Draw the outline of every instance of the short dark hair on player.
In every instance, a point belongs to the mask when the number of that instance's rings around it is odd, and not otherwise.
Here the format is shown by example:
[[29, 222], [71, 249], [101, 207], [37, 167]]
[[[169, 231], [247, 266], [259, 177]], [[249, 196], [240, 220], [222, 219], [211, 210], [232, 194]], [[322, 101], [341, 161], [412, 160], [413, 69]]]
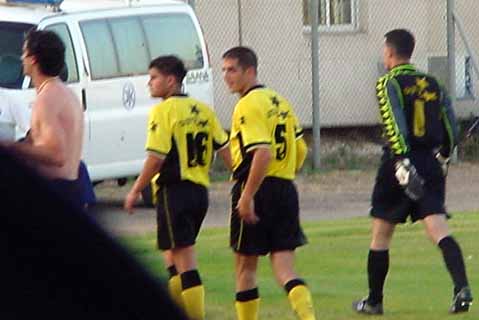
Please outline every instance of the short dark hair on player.
[[258, 62], [257, 56], [255, 52], [250, 48], [242, 46], [238, 46], [230, 49], [225, 52], [222, 57], [224, 59], [237, 59], [240, 66], [244, 69], [251, 67], [253, 67], [255, 71], [257, 70]]
[[415, 45], [415, 40], [413, 34], [409, 31], [405, 29], [394, 29], [385, 34], [386, 44], [394, 49], [398, 57], [409, 59], [412, 55]]
[[150, 62], [149, 69], [155, 68], [160, 72], [165, 75], [171, 75], [175, 76], [178, 84], [181, 84], [183, 80], [187, 73], [187, 71], [182, 60], [177, 57], [173, 55], [167, 55], [161, 56], [156, 58]]
[[25, 40], [27, 53], [35, 57], [37, 61], [40, 71], [47, 76], [58, 76], [65, 67], [65, 45], [59, 36], [52, 31], [38, 30], [32, 30], [27, 33]]

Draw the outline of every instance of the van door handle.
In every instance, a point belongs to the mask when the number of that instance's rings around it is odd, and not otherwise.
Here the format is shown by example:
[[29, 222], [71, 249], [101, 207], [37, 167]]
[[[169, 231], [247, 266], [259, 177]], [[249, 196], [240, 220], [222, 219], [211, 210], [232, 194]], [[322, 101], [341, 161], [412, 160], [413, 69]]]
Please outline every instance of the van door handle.
[[86, 90], [84, 89], [82, 89], [82, 100], [83, 110], [85, 111], [87, 108], [86, 94]]

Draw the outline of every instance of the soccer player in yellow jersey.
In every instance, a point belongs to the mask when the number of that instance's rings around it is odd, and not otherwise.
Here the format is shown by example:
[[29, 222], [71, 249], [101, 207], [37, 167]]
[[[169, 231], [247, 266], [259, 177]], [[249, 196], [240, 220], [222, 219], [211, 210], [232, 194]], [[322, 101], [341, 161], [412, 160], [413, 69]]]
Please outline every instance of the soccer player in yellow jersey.
[[209, 170], [215, 149], [223, 159], [227, 167], [231, 168], [231, 158], [228, 146], [229, 136], [221, 127], [215, 114], [208, 106], [181, 93], [182, 82], [187, 72], [182, 61], [174, 56], [162, 56], [153, 60], [149, 67], [149, 85], [151, 96], [163, 98], [162, 102], [152, 108], [149, 117], [147, 140], [146, 145], [147, 157], [140, 175], [126, 197], [124, 208], [133, 214], [133, 207], [141, 192], [150, 182], [153, 177], [158, 173], [157, 183], [159, 187], [157, 194], [158, 248], [164, 251], [165, 262], [170, 273], [169, 288], [173, 298], [183, 307], [189, 319], [204, 319], [204, 290], [197, 267], [194, 244], [208, 207], [208, 200]]
[[233, 112], [230, 140], [235, 185], [232, 190], [232, 208], [230, 238], [230, 244], [235, 253], [236, 283], [236, 312], [239, 320], [258, 319], [259, 301], [259, 293], [256, 280], [256, 273], [259, 256], [269, 254], [274, 274], [280, 286], [284, 287], [293, 308], [299, 319], [315, 319], [314, 311], [310, 292], [305, 283], [294, 271], [294, 249], [306, 243], [306, 239], [300, 226], [298, 196], [293, 180], [296, 172], [302, 165], [307, 153], [307, 146], [302, 138], [303, 134], [293, 109], [287, 101], [275, 91], [258, 84], [257, 75], [257, 56], [251, 49], [246, 47], [234, 47], [223, 54], [223, 69], [224, 79], [231, 92], [240, 94], [240, 98]]

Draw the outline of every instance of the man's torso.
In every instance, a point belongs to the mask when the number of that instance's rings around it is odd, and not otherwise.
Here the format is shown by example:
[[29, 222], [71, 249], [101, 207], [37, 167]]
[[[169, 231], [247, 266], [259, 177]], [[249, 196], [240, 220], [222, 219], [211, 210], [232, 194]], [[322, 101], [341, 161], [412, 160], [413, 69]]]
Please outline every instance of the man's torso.
[[[44, 139], [50, 139], [52, 136], [46, 137], [45, 128], [45, 122], [49, 122], [48, 125], [56, 131], [55, 136], [56, 142], [63, 146], [59, 149], [64, 153], [65, 163], [63, 166], [58, 166], [42, 164], [34, 164], [41, 174], [51, 179], [59, 179], [74, 180], [78, 178], [78, 169], [82, 151], [83, 137], [83, 111], [80, 103], [74, 94], [62, 83], [53, 83], [38, 94], [44, 95], [40, 103], [36, 102], [33, 106], [32, 111], [32, 126], [29, 139], [34, 144], [50, 143]], [[47, 108], [52, 115], [51, 117], [47, 117], [39, 116], [38, 108]]]

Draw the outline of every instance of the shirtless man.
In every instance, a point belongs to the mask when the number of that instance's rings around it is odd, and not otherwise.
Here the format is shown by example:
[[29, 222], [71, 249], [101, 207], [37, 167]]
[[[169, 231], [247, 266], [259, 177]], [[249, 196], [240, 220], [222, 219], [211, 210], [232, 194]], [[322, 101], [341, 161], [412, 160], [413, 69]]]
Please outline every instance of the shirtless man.
[[24, 44], [22, 58], [24, 74], [30, 76], [37, 93], [37, 98], [32, 108], [31, 129], [28, 139], [23, 142], [12, 144], [10, 148], [14, 154], [36, 170], [50, 181], [53, 189], [63, 198], [77, 205], [79, 204], [79, 197], [77, 193], [80, 189], [78, 182], [78, 170], [82, 150], [83, 128], [83, 110], [80, 102], [73, 92], [59, 79], [59, 75], [64, 67], [64, 57], [65, 47], [62, 41], [55, 33], [48, 31], [31, 31], [26, 37]]

